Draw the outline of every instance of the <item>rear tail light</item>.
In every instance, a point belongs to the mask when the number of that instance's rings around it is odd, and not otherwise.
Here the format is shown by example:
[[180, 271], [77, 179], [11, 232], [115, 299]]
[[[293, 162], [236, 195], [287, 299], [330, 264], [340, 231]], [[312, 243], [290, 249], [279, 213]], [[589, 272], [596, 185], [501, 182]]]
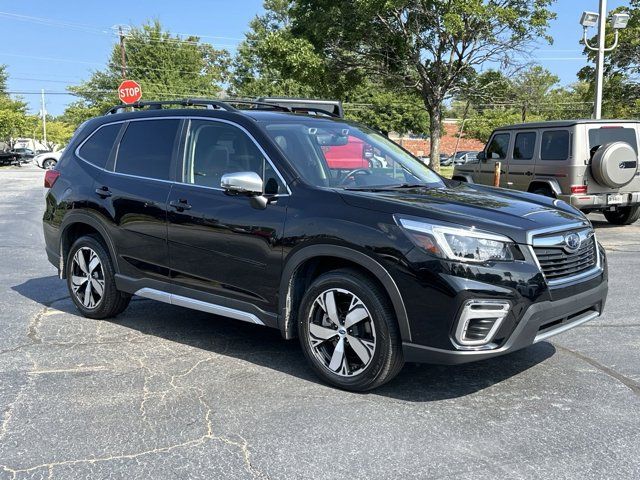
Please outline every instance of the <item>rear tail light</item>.
[[47, 188], [52, 188], [59, 177], [60, 176], [60, 172], [56, 170], [46, 170], [44, 180], [44, 187]]
[[585, 185], [575, 185], [571, 186], [571, 193], [574, 194], [586, 194], [587, 192], [587, 186]]

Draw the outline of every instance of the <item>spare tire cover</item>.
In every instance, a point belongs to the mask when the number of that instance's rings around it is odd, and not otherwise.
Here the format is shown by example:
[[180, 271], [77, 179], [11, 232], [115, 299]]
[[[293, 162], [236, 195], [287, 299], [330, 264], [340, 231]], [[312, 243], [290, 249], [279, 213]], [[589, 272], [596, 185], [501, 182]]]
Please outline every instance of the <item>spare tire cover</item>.
[[591, 173], [595, 180], [602, 186], [613, 188], [619, 188], [631, 182], [635, 176], [638, 168], [638, 156], [634, 150], [628, 143], [622, 142], [612, 142], [600, 146], [593, 156], [591, 163]]

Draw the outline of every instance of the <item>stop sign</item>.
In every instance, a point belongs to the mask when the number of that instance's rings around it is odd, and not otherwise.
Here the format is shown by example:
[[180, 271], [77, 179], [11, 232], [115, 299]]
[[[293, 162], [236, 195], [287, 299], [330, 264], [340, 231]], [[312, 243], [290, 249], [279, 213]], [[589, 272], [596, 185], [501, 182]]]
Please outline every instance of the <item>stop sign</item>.
[[124, 80], [118, 88], [118, 94], [121, 101], [125, 104], [131, 104], [137, 102], [141, 99], [142, 94], [140, 85], [136, 82], [132, 80]]

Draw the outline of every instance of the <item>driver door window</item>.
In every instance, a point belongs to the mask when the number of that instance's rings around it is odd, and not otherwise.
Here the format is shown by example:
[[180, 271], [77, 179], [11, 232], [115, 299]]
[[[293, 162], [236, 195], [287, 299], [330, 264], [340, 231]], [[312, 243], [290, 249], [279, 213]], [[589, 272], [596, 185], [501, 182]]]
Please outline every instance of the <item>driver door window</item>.
[[219, 189], [223, 174], [252, 171], [260, 175], [263, 179], [265, 187], [265, 193], [274, 194], [280, 193], [286, 190], [273, 168], [255, 144], [247, 134], [237, 127], [226, 123], [203, 120], [191, 120], [185, 148], [185, 158], [183, 174], [184, 183], [204, 186]]
[[510, 134], [506, 133], [494, 135], [487, 149], [486, 154], [487, 159], [502, 160], [507, 158], [507, 154], [509, 145], [510, 138]]

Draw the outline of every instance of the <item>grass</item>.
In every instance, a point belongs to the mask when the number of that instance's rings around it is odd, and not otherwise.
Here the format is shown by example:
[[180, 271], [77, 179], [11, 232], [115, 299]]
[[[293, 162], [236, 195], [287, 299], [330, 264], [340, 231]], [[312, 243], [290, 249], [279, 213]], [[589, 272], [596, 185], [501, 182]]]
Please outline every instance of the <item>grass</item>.
[[440, 169], [440, 174], [445, 177], [447, 178], [451, 178], [452, 174], [453, 174], [454, 168], [453, 166], [441, 166]]

